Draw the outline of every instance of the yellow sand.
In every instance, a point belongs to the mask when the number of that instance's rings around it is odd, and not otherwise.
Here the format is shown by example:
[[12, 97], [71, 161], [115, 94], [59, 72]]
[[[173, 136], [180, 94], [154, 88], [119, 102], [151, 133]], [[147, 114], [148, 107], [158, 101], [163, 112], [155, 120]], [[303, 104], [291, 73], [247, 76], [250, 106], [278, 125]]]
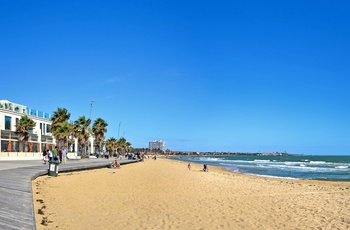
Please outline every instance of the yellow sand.
[[[201, 165], [192, 165], [192, 170], [187, 170], [187, 163], [158, 158], [157, 160], [148, 159], [143, 163], [124, 165], [119, 169], [111, 170], [106, 168], [102, 169], [69, 173], [62, 173], [57, 177], [41, 177], [33, 181], [33, 191], [37, 225], [37, 229], [148, 229], [350, 229], [350, 183], [346, 182], [341, 183], [313, 181], [287, 180], [247, 176], [228, 172], [219, 168], [209, 167], [209, 172], [203, 172]], [[44, 214], [38, 214], [39, 210]]]

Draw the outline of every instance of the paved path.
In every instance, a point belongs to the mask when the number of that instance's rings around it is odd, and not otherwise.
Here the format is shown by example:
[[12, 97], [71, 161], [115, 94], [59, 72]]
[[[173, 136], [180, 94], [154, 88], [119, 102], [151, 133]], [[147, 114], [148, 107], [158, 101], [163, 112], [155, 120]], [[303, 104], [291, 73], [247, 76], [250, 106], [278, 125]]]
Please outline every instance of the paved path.
[[[49, 166], [42, 163], [42, 160], [29, 160], [21, 161], [15, 160], [17, 161], [0, 161], [0, 230], [20, 229], [29, 230], [36, 229], [35, 216], [32, 192], [32, 181], [39, 176], [47, 175]], [[69, 160], [66, 165], [59, 165], [59, 173], [65, 172], [101, 168], [109, 166], [114, 158], [109, 159], [97, 159], [75, 160]], [[121, 164], [135, 163], [135, 160], [120, 160]]]

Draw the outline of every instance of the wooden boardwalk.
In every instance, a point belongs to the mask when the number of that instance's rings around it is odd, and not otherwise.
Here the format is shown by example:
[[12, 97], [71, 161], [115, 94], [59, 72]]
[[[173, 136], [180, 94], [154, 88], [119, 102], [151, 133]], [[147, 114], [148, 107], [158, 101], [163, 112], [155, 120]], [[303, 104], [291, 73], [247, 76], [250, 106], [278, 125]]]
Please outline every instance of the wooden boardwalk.
[[[32, 192], [32, 181], [39, 176], [47, 175], [49, 166], [44, 164], [40, 161], [36, 160], [36, 161], [14, 161], [8, 162], [4, 161], [0, 161], [0, 230], [11, 230], [15, 229], [28, 230], [36, 229], [35, 213]], [[108, 167], [114, 159], [112, 158], [108, 160], [106, 159], [69, 160], [66, 165], [59, 165], [59, 173], [73, 171], [87, 170], [92, 169]], [[139, 162], [135, 160], [121, 160], [120, 163], [125, 164]]]

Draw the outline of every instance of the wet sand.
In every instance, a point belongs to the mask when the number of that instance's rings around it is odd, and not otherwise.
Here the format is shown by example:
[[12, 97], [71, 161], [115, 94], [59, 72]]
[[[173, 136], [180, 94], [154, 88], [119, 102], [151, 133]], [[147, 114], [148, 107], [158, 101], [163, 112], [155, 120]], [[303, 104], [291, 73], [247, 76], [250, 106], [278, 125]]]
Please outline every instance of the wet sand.
[[202, 165], [192, 164], [192, 170], [188, 170], [187, 163], [166, 159], [159, 158], [155, 160], [149, 159], [144, 162], [126, 165], [122, 165], [120, 169], [111, 170], [106, 168], [102, 169], [60, 174], [56, 177], [42, 176], [33, 181], [33, 197], [36, 215], [37, 229], [172, 229], [350, 229], [350, 182], [336, 182], [280, 179], [256, 177], [232, 173], [222, 169], [209, 166], [209, 172], [202, 172]]

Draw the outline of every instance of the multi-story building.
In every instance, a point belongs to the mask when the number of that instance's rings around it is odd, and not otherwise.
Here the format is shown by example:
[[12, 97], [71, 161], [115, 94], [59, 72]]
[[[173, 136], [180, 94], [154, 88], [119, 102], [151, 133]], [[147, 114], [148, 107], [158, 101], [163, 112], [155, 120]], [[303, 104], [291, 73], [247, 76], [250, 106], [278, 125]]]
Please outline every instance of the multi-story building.
[[[51, 120], [52, 116], [51, 114], [36, 110], [23, 105], [18, 104], [5, 100], [0, 100], [0, 157], [37, 156], [41, 156], [41, 152], [45, 149], [49, 148], [52, 149], [56, 145], [56, 141], [51, 132]], [[21, 144], [16, 133], [16, 125], [23, 115], [26, 115], [36, 123], [35, 127], [29, 131], [30, 137], [26, 147], [25, 145], [20, 149]], [[73, 143], [69, 146], [68, 151], [77, 155], [79, 149], [74, 146], [78, 146], [77, 139], [72, 139]], [[93, 149], [93, 139], [90, 140], [91, 149]], [[23, 152], [25, 148], [29, 152]]]
[[32, 109], [26, 106], [10, 102], [6, 100], [0, 100], [0, 138], [1, 152], [4, 153], [19, 152], [20, 143], [16, 134], [16, 123], [20, 120], [22, 116], [26, 115], [36, 123], [36, 126], [31, 130], [29, 130], [30, 137], [29, 139], [27, 148], [29, 152], [40, 153], [42, 149], [53, 146], [55, 142], [50, 130], [51, 124], [51, 114]]
[[154, 150], [159, 149], [165, 152], [166, 150], [166, 143], [164, 141], [160, 140], [158, 141], [154, 140], [154, 141], [149, 142], [149, 148], [150, 150]]

